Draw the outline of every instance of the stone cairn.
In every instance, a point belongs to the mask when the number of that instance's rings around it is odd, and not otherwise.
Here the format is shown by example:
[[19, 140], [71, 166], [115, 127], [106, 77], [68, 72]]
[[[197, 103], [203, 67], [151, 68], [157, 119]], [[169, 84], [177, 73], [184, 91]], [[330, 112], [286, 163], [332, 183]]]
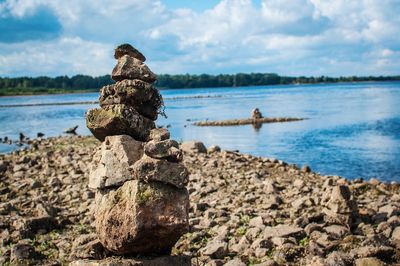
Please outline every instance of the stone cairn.
[[188, 217], [189, 199], [188, 192], [185, 186], [188, 181], [188, 172], [182, 163], [182, 153], [177, 142], [170, 139], [170, 135], [167, 129], [155, 127], [155, 121], [162, 110], [163, 104], [162, 97], [152, 84], [156, 81], [156, 75], [144, 64], [145, 58], [140, 52], [127, 43], [117, 47], [115, 51], [115, 58], [119, 61], [112, 72], [112, 78], [116, 83], [102, 88], [100, 92], [100, 104], [101, 108], [89, 110], [86, 115], [87, 126], [96, 138], [102, 141], [101, 148], [95, 153], [89, 179], [89, 187], [96, 190], [95, 217], [96, 232], [102, 245], [113, 254], [121, 255], [128, 254], [168, 254], [182, 234], [188, 231]]

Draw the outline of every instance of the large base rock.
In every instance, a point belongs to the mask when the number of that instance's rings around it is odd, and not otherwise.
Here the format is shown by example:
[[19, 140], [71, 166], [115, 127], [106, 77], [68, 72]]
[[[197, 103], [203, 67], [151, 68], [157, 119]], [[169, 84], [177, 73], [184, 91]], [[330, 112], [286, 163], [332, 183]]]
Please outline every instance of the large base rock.
[[142, 116], [132, 107], [125, 105], [120, 104], [116, 105], [108, 106], [103, 109], [92, 109], [87, 112], [86, 116], [87, 126], [95, 137], [103, 142], [106, 136], [119, 135], [128, 135], [139, 141], [144, 141], [148, 140], [151, 129], [155, 128], [155, 123], [151, 120]]
[[[131, 166], [143, 156], [143, 147], [144, 143], [135, 140], [131, 137], [127, 135], [117, 135], [115, 136], [108, 136], [102, 144], [101, 149], [95, 157], [94, 155], [94, 164], [90, 172], [89, 179], [89, 187], [93, 189], [101, 189], [119, 186], [123, 184], [125, 181], [135, 179], [130, 170]], [[95, 159], [98, 158], [98, 161]]]
[[113, 258], [109, 258], [102, 260], [80, 260], [70, 263], [70, 266], [114, 266], [118, 265], [125, 266], [188, 266], [192, 265], [191, 262], [191, 258], [186, 256], [162, 256], [162, 257], [139, 259], [137, 258], [133, 259]]
[[140, 180], [132, 180], [126, 182], [123, 186], [102, 196], [96, 214], [96, 231], [100, 241], [106, 249], [116, 254], [148, 254], [153, 253], [164, 254], [169, 252], [181, 235], [188, 231], [188, 215], [189, 199], [187, 190], [185, 188], [179, 189], [172, 186], [163, 184], [159, 182], [152, 182], [146, 183]]

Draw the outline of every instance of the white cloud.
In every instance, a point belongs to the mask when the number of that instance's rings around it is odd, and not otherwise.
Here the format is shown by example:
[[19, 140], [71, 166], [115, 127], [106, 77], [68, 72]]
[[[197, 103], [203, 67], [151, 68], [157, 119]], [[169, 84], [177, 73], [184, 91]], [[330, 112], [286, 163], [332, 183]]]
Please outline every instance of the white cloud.
[[398, 55], [400, 48], [400, 28], [400, 2], [393, 0], [362, 0], [358, 1], [336, 0], [262, 0], [260, 6], [249, 0], [222, 0], [213, 8], [203, 11], [198, 11], [185, 8], [168, 10], [161, 1], [143, 0], [68, 0], [7, 0], [0, 4], [0, 15], [8, 13], [22, 19], [40, 7], [48, 7], [56, 14], [62, 26], [62, 33], [60, 38], [48, 41], [31, 41], [14, 44], [0, 44], [0, 75], [21, 73], [34, 74], [56, 73], [61, 74], [83, 73], [96, 75], [109, 73], [114, 63], [111, 58], [113, 46], [122, 42], [131, 42], [147, 56], [149, 66], [159, 73], [187, 73], [266, 72], [276, 72], [289, 75], [341, 75], [398, 74]]

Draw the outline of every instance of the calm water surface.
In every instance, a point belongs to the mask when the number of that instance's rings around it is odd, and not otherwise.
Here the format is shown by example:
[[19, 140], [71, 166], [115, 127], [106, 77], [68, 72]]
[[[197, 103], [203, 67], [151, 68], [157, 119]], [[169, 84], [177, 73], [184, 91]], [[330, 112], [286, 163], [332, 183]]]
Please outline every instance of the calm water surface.
[[[333, 84], [325, 85], [254, 87], [198, 89], [166, 90], [162, 91], [165, 102], [168, 118], [159, 118], [158, 125], [170, 125], [171, 136], [177, 140], [202, 140], [206, 145], [217, 144], [224, 149], [235, 150], [260, 156], [274, 157], [299, 165], [308, 164], [314, 170], [323, 174], [340, 175], [349, 178], [363, 177], [367, 178], [376, 177], [386, 181], [400, 180], [400, 82], [384, 83]], [[60, 106], [47, 106], [0, 108], [0, 137], [8, 136], [17, 140], [19, 131], [30, 137], [35, 137], [37, 132], [42, 132], [49, 136], [58, 136], [67, 128], [78, 125], [78, 134], [90, 134], [85, 125], [84, 114], [87, 109], [97, 107], [94, 105], [64, 105]], [[194, 121], [205, 120], [218, 120], [248, 117], [254, 107], [259, 107], [264, 116], [276, 117], [281, 116], [306, 117], [310, 120], [288, 123], [265, 124], [259, 129], [254, 129], [251, 125], [231, 127], [196, 127], [191, 125]], [[0, 105], [42, 103], [92, 101], [97, 100], [98, 93], [81, 94], [9, 97], [0, 97]], [[0, 152], [8, 152], [16, 147], [0, 144]], [[195, 98], [191, 96], [213, 96], [208, 98]]]

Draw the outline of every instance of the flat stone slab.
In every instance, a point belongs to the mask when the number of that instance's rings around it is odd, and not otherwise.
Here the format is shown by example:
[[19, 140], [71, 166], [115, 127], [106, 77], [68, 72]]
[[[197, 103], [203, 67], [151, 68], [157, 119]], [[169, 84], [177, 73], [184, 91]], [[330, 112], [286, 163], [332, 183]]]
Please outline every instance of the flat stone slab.
[[102, 260], [78, 260], [70, 263], [69, 266], [114, 266], [118, 265], [125, 266], [188, 266], [192, 265], [191, 262], [191, 258], [187, 256], [160, 256], [162, 257], [150, 258], [141, 258], [143, 259], [135, 258], [117, 258], [112, 257]]
[[141, 115], [132, 107], [121, 104], [106, 106], [104, 109], [98, 108], [89, 110], [86, 115], [86, 120], [87, 126], [94, 136], [101, 141], [104, 141], [105, 137], [115, 135], [128, 135], [139, 141], [148, 141], [151, 129], [155, 128], [155, 122]]
[[304, 235], [304, 230], [301, 228], [296, 226], [286, 225], [276, 225], [278, 226], [271, 227], [269, 226], [265, 228], [263, 234], [265, 239], [276, 237], [299, 237], [303, 235]]
[[126, 79], [139, 79], [151, 83], [155, 82], [157, 78], [155, 74], [148, 68], [148, 66], [141, 61], [135, 58], [128, 55], [124, 55], [118, 59], [118, 63], [114, 68], [112, 72], [112, 79], [116, 81], [120, 81]]

